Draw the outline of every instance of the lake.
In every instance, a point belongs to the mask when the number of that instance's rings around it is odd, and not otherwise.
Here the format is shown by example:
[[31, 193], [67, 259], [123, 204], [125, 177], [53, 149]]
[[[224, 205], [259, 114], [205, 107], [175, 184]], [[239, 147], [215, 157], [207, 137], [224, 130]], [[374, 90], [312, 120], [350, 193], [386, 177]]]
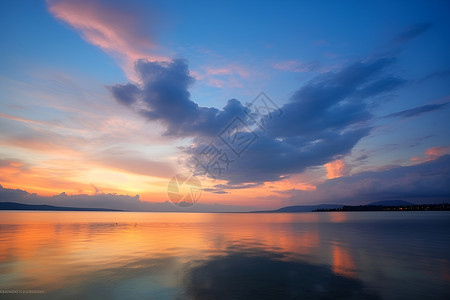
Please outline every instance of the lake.
[[143, 213], [121, 212], [22, 212], [0, 211], [0, 299], [276, 299], [450, 299], [450, 212], [345, 212], [256, 214], [240, 213]]

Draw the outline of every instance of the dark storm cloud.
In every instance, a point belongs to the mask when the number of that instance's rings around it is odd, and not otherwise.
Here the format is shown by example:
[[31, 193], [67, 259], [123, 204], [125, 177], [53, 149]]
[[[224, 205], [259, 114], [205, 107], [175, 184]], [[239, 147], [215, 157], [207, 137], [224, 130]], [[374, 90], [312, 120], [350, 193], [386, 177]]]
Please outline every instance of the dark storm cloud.
[[441, 104], [435, 104], [425, 105], [413, 108], [390, 114], [390, 115], [386, 116], [386, 118], [393, 117], [397, 117], [406, 118], [413, 117], [429, 112], [441, 109], [442, 108], [449, 104], [449, 102]]
[[351, 176], [332, 179], [318, 185], [315, 191], [309, 191], [293, 190], [281, 192], [291, 194], [291, 203], [315, 203], [319, 201], [323, 203], [362, 204], [380, 200], [406, 200], [415, 203], [436, 203], [450, 200], [450, 155], [445, 155], [435, 160], [411, 166], [397, 167], [377, 172], [373, 171], [355, 174]]
[[307, 168], [322, 165], [332, 160], [337, 156], [347, 154], [360, 139], [369, 133], [370, 128], [362, 128], [357, 130], [350, 130], [344, 133], [332, 132], [321, 133], [319, 139], [316, 141], [313, 135], [300, 137], [291, 137], [284, 140], [280, 140], [261, 135], [254, 144], [249, 147], [242, 157], [225, 172], [223, 178], [227, 180], [229, 185], [233, 186], [244, 183], [253, 183], [282, 180], [292, 174], [297, 174], [302, 172]]
[[[241, 159], [232, 164], [230, 168], [223, 177], [231, 185], [254, 182], [275, 181], [303, 172], [307, 168], [322, 165], [333, 160], [337, 157], [348, 154], [360, 139], [368, 135], [371, 129], [368, 123], [372, 117], [367, 107], [368, 101], [379, 95], [390, 91], [401, 84], [403, 80], [387, 75], [385, 71], [396, 60], [388, 58], [383, 58], [369, 62], [357, 62], [346, 67], [336, 73], [329, 73], [316, 77], [294, 93], [289, 102], [281, 107], [283, 114], [280, 118], [273, 118], [268, 124], [266, 132], [255, 131], [259, 137], [245, 152]], [[191, 148], [187, 153], [194, 154]]]
[[432, 23], [419, 23], [411, 26], [400, 33], [391, 41], [394, 43], [404, 43], [409, 41], [423, 34], [430, 29], [433, 25]]
[[[275, 136], [296, 136], [321, 134], [327, 131], [337, 132], [353, 124], [369, 120], [371, 116], [367, 109], [367, 99], [390, 90], [402, 80], [392, 80], [390, 76], [380, 76], [381, 72], [393, 63], [395, 59], [383, 58], [370, 62], [358, 62], [350, 65], [335, 73], [328, 73], [318, 76], [296, 91], [288, 103], [281, 107], [284, 113], [283, 117], [273, 121], [269, 129], [269, 133]], [[384, 81], [396, 81], [389, 84], [376, 84]]]
[[[222, 179], [228, 180], [228, 186], [278, 180], [290, 175], [300, 173], [307, 168], [325, 164], [338, 156], [347, 155], [360, 139], [369, 134], [370, 130], [368, 123], [372, 117], [367, 107], [370, 100], [401, 85], [405, 81], [387, 73], [388, 68], [396, 61], [392, 58], [381, 58], [368, 61], [360, 61], [349, 65], [334, 73], [330, 72], [318, 76], [296, 91], [288, 102], [281, 107], [282, 117], [271, 119], [265, 132], [255, 131], [259, 138], [246, 150], [242, 158], [232, 165]], [[244, 108], [238, 100], [230, 99], [222, 110], [211, 107], [200, 107], [190, 99], [189, 87], [193, 83], [193, 79], [189, 74], [187, 63], [183, 60], [177, 60], [167, 63], [150, 62], [141, 59], [135, 66], [141, 80], [141, 84], [113, 85], [110, 89], [117, 101], [136, 111], [145, 118], [162, 122], [167, 128], [165, 134], [177, 137], [195, 137], [193, 146], [184, 149], [185, 154], [194, 156], [214, 138], [237, 116], [242, 117], [243, 121], [251, 125], [250, 119], [243, 113]], [[225, 188], [216, 188], [220, 193]]]
[[139, 60], [136, 64], [136, 70], [143, 84], [137, 85], [129, 83], [122, 85], [119, 84], [109, 87], [110, 90], [117, 101], [135, 110], [140, 114], [149, 120], [154, 120], [162, 122], [168, 129], [164, 134], [178, 137], [193, 136], [213, 136], [234, 117], [244, 110], [240, 102], [234, 99], [229, 100], [222, 111], [212, 107], [200, 107], [195, 102], [190, 99], [189, 87], [194, 82], [194, 78], [190, 76], [186, 61], [178, 59], [168, 63], [150, 62], [143, 60]]

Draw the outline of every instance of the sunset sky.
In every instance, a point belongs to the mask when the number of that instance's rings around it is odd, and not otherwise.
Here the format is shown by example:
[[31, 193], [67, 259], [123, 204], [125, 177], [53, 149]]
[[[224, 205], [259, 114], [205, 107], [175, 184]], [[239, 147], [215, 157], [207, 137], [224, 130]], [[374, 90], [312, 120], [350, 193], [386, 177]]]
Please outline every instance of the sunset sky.
[[[415, 203], [440, 202], [450, 198], [450, 26], [450, 1], [220, 1], [123, 1], [83, 0], [25, 1], [3, 0], [0, 4], [1, 45], [0, 52], [0, 201], [87, 207], [99, 207], [138, 210], [165, 210], [168, 182], [177, 173], [195, 173], [202, 183], [203, 192], [195, 208], [204, 211], [219, 211], [278, 208], [283, 206], [321, 203], [364, 204], [374, 201], [400, 199]], [[231, 163], [217, 178], [204, 173], [193, 162], [211, 142], [228, 153]], [[220, 136], [237, 120], [245, 124], [246, 134], [255, 138], [239, 154], [233, 153]], [[273, 104], [270, 118], [267, 109], [263, 128], [244, 112], [262, 91]]]

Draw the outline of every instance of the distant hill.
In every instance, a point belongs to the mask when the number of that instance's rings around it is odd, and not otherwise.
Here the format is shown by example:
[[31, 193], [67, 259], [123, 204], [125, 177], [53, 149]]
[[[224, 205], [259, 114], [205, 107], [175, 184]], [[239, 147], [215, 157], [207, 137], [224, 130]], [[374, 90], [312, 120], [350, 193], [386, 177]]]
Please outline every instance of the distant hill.
[[335, 204], [322, 204], [318, 205], [309, 205], [293, 206], [289, 206], [281, 208], [276, 210], [264, 211], [253, 211], [253, 213], [281, 213], [302, 212], [312, 212], [313, 210], [322, 209], [334, 209], [341, 208], [345, 205]]
[[0, 210], [26, 210], [49, 211], [122, 211], [120, 210], [113, 209], [97, 208], [87, 208], [67, 207], [63, 207], [47, 205], [34, 205], [24, 204], [12, 202], [0, 202]]
[[[311, 212], [317, 210], [321, 210], [338, 209], [344, 207], [344, 205], [338, 204], [321, 204], [319, 205], [308, 205], [290, 206], [279, 208], [281, 209], [266, 211], [254, 211], [251, 213], [276, 213], [281, 212], [279, 213], [302, 212]], [[406, 201], [400, 200], [386, 200], [382, 201], [378, 201], [363, 206], [413, 206], [414, 204]]]
[[400, 200], [386, 200], [382, 201], [379, 201], [367, 204], [369, 206], [412, 206], [415, 204], [406, 201]]

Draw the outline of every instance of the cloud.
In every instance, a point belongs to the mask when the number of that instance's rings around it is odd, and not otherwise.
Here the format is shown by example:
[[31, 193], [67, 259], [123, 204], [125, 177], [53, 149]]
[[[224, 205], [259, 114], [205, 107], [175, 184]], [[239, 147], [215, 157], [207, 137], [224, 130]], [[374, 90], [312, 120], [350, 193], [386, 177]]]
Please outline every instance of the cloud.
[[[403, 81], [386, 74], [385, 70], [396, 61], [391, 58], [381, 58], [370, 61], [359, 61], [343, 68], [337, 72], [329, 72], [318, 76], [296, 91], [288, 102], [280, 108], [283, 112], [282, 117], [272, 119], [264, 132], [256, 130], [257, 140], [245, 151], [245, 157], [232, 166], [223, 178], [231, 185], [279, 180], [291, 174], [301, 173], [307, 168], [326, 164], [337, 157], [347, 155], [360, 139], [369, 134], [370, 130], [368, 123], [372, 117], [366, 105], [370, 99], [400, 86]], [[109, 88], [116, 100], [149, 120], [162, 122], [167, 129], [164, 134], [175, 137], [195, 137], [193, 146], [184, 148], [184, 153], [190, 156], [195, 156], [238, 116], [251, 127], [251, 121], [245, 113], [243, 105], [236, 99], [230, 99], [222, 110], [211, 107], [200, 107], [190, 99], [189, 87], [193, 82], [186, 61], [178, 59], [170, 62], [159, 63], [139, 60], [135, 68], [142, 84], [117, 84]]]
[[174, 167], [169, 163], [147, 159], [137, 152], [131, 151], [122, 151], [111, 149], [100, 152], [90, 157], [89, 162], [101, 166], [101, 167], [123, 171], [133, 174], [165, 178], [169, 178], [176, 173]]
[[265, 184], [261, 182], [259, 183], [239, 184], [217, 184], [215, 185], [211, 188], [206, 188], [202, 190], [218, 194], [227, 194], [229, 190], [235, 190], [251, 188], [262, 186]]
[[283, 117], [273, 121], [270, 128], [271, 133], [278, 136], [297, 136], [303, 134], [322, 133], [325, 129], [336, 131], [343, 129], [352, 124], [369, 120], [371, 116], [367, 109], [367, 99], [391, 90], [393, 86], [380, 85], [375, 88], [373, 83], [385, 80], [386, 76], [380, 76], [382, 71], [393, 63], [393, 59], [383, 58], [370, 62], [357, 62], [345, 67], [338, 72], [330, 72], [317, 76], [294, 93], [289, 102], [281, 108], [285, 113]]
[[167, 58], [156, 55], [157, 47], [152, 29], [157, 17], [155, 13], [146, 10], [146, 17], [136, 8], [130, 3], [126, 5], [117, 1], [91, 0], [79, 0], [75, 1], [65, 0], [47, 0], [48, 9], [53, 16], [65, 22], [77, 30], [86, 41], [100, 48], [120, 61], [122, 65], [128, 73], [132, 72], [133, 62], [140, 58], [145, 58], [149, 60], [166, 60]]
[[392, 41], [393, 43], [398, 44], [406, 43], [407, 42], [418, 37], [423, 34], [430, 29], [433, 25], [432, 23], [417, 23], [407, 28], [403, 31], [396, 35]]
[[449, 104], [450, 102], [446, 102], [448, 103], [436, 104], [430, 104], [417, 107], [390, 114], [384, 117], [387, 118], [393, 117], [408, 118], [418, 116], [428, 112], [431, 112], [443, 108]]
[[[83, 164], [78, 158], [73, 156], [69, 159], [59, 159], [53, 158], [44, 160], [37, 163], [33, 160], [37, 159], [33, 156], [31, 161], [22, 160], [14, 158], [0, 159], [0, 182], [9, 186], [25, 188], [34, 192], [38, 192], [46, 194], [50, 192], [56, 192], [63, 190], [74, 192], [82, 190], [91, 190], [91, 186], [85, 183], [85, 177], [92, 166]], [[75, 180], [77, 177], [84, 179], [80, 181]], [[108, 189], [108, 191], [117, 191], [114, 189]]]
[[11, 146], [44, 153], [56, 153], [62, 155], [73, 155], [80, 154], [80, 147], [76, 145], [82, 145], [86, 141], [84, 138], [67, 135], [65, 136], [47, 131], [30, 130], [30, 133], [22, 134], [0, 140], [0, 145], [11, 147]]
[[326, 164], [325, 165], [327, 172], [327, 177], [330, 179], [341, 177], [349, 174], [349, 167], [345, 162], [343, 159], [338, 159], [333, 161]]
[[0, 114], [0, 118], [16, 121], [35, 125], [44, 126], [55, 126], [60, 125], [60, 122], [56, 121], [39, 121], [12, 115], [1, 113]]
[[[238, 161], [231, 171], [226, 173], [224, 177], [231, 184], [266, 181], [281, 180], [292, 174], [300, 174], [308, 168], [323, 165], [334, 160], [338, 156], [347, 155], [360, 139], [368, 135], [371, 128], [368, 122], [373, 118], [366, 105], [370, 99], [393, 89], [393, 85], [374, 85], [374, 82], [384, 81], [388, 76], [384, 75], [384, 70], [396, 60], [384, 58], [374, 61], [364, 62], [357, 62], [346, 67], [337, 72], [331, 72], [317, 76], [294, 93], [289, 102], [281, 107], [283, 113], [281, 117], [272, 119], [268, 124], [266, 132], [257, 132], [259, 137], [246, 151], [244, 157]], [[368, 86], [378, 86], [367, 90]]]
[[429, 156], [434, 157], [435, 159], [443, 155], [448, 154], [450, 153], [450, 146], [437, 146], [439, 147], [428, 148], [425, 153]]
[[317, 62], [311, 62], [307, 63], [295, 60], [288, 60], [284, 61], [281, 61], [276, 63], [272, 65], [273, 68], [279, 70], [293, 72], [317, 72], [321, 70], [321, 65]]
[[205, 66], [195, 71], [191, 71], [191, 75], [197, 80], [210, 86], [221, 88], [237, 88], [235, 87], [243, 88], [243, 81], [247, 81], [251, 77], [257, 76], [256, 70], [251, 70], [247, 67], [242, 65], [234, 64], [227, 64], [221, 66], [219, 62], [220, 67], [216, 64], [213, 66]]
[[145, 60], [139, 60], [136, 64], [136, 71], [143, 84], [139, 85], [130, 83], [113, 85], [109, 87], [115, 99], [120, 103], [134, 110], [147, 119], [153, 121], [158, 121], [165, 125], [167, 129], [164, 135], [177, 137], [196, 136], [212, 136], [217, 134], [227, 123], [244, 109], [240, 102], [234, 99], [229, 100], [222, 111], [212, 107], [200, 107], [190, 99], [189, 87], [194, 82], [194, 78], [190, 75], [186, 61], [179, 59], [168, 62], [152, 62]]
[[249, 71], [243, 67], [238, 65], [229, 65], [222, 67], [218, 68], [212, 67], [206, 67], [206, 74], [209, 75], [225, 75], [236, 74], [242, 77], [248, 77], [249, 75]]
[[359, 156], [353, 161], [360, 162], [360, 163], [364, 161], [368, 158], [368, 155], [364, 154], [363, 154]]
[[295, 203], [323, 203], [364, 204], [380, 200], [406, 200], [416, 203], [435, 203], [450, 200], [450, 168], [450, 155], [444, 155], [434, 160], [410, 166], [404, 166], [396, 167], [381, 171], [376, 171], [364, 172], [345, 177], [331, 179], [317, 186], [316, 190], [311, 192], [298, 190], [290, 191], [291, 197], [290, 202]]
[[434, 160], [446, 154], [450, 154], [450, 146], [438, 146], [436, 147], [429, 148], [425, 151], [425, 155], [421, 157], [413, 157], [411, 160], [416, 163], [429, 161]]
[[20, 160], [16, 159], [6, 158], [2, 158], [4, 159], [0, 159], [0, 179], [3, 179], [3, 176], [10, 176], [13, 174], [22, 173], [27, 171], [28, 167], [25, 163]]
[[322, 165], [334, 159], [335, 156], [348, 154], [353, 147], [360, 139], [368, 134], [370, 130], [369, 128], [362, 128], [344, 133], [331, 132], [318, 135], [316, 140], [312, 135], [296, 137], [291, 137], [281, 140], [262, 135], [246, 150], [241, 159], [237, 160], [223, 176], [223, 179], [227, 180], [229, 184], [233, 185], [245, 183], [253, 183], [282, 180], [293, 174], [300, 174], [308, 168]]

